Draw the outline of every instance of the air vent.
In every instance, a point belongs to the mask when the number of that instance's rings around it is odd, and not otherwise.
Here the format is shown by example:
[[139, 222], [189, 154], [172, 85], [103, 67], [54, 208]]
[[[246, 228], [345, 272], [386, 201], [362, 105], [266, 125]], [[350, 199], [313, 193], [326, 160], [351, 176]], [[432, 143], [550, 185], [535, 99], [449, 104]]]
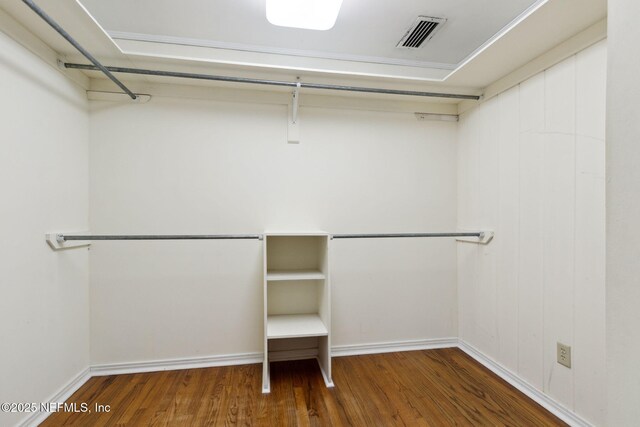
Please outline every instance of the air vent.
[[431, 39], [435, 34], [436, 30], [440, 28], [446, 21], [446, 19], [426, 16], [419, 16], [412, 26], [409, 28], [396, 47], [414, 49], [421, 47], [423, 43]]

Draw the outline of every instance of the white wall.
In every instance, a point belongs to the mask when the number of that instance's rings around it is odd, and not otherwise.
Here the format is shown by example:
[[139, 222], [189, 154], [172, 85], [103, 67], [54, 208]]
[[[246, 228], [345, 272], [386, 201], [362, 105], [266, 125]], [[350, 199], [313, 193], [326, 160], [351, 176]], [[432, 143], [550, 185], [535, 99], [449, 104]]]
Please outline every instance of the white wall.
[[[88, 109], [85, 92], [74, 85], [58, 71], [43, 62], [4, 34], [0, 32], [0, 130], [0, 231], [3, 241], [0, 253], [0, 402], [45, 402], [76, 376], [87, 368], [89, 363], [89, 324], [88, 249], [53, 252], [43, 239], [46, 232], [58, 230], [82, 230], [88, 227]], [[12, 425], [25, 418], [25, 414], [0, 412], [0, 426]]]
[[[458, 250], [459, 298], [459, 332], [461, 338], [521, 378], [596, 425], [605, 425], [605, 288], [604, 284], [605, 220], [604, 140], [606, 69], [606, 45], [603, 41], [535, 76], [463, 115], [460, 122], [459, 139], [458, 222], [461, 228], [487, 228], [496, 230], [496, 239], [488, 247], [459, 243]], [[573, 367], [569, 369], [556, 363], [556, 345], [558, 341], [572, 346]]]
[[[424, 230], [453, 230], [456, 225], [456, 123], [417, 121], [412, 113], [392, 113], [301, 107], [301, 144], [287, 144], [287, 106], [154, 97], [149, 104], [93, 103], [91, 117], [91, 229], [97, 233], [261, 233], [265, 230], [324, 230], [332, 233], [393, 232]], [[173, 242], [97, 242], [91, 249], [92, 363], [96, 364], [245, 353], [262, 351], [262, 319], [261, 244], [257, 241], [221, 241]], [[452, 240], [333, 241], [332, 263], [333, 297], [333, 345], [345, 345], [456, 336], [456, 251]]]
[[640, 230], [638, 226], [640, 211], [640, 85], [638, 78], [640, 59], [634, 51], [640, 38], [640, 29], [629, 19], [640, 15], [640, 3], [628, 0], [609, 0], [609, 41], [607, 93], [607, 278], [607, 374], [608, 405], [607, 426], [637, 426], [640, 419], [640, 371], [638, 364], [640, 349]]

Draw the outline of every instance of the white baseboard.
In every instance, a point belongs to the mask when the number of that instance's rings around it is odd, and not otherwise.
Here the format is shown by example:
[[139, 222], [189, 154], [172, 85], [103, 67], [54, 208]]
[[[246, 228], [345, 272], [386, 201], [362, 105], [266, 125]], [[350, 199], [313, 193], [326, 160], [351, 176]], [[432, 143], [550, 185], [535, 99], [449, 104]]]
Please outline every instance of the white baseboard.
[[571, 426], [580, 427], [593, 427], [590, 423], [577, 415], [552, 398], [540, 391], [512, 372], [485, 355], [480, 351], [471, 345], [462, 340], [459, 340], [458, 347], [467, 354], [510, 384], [550, 412]]
[[[437, 339], [416, 340], [336, 346], [332, 347], [332, 357], [359, 355], [458, 347], [467, 354], [569, 425], [579, 427], [592, 427], [592, 425], [550, 397], [541, 392], [513, 373], [500, 365], [469, 344], [456, 338], [441, 338]], [[139, 362], [94, 365], [79, 374], [50, 398], [47, 402], [64, 402], [87, 381], [93, 376], [117, 375], [161, 371], [262, 363], [263, 352], [247, 353], [190, 358], [184, 358]], [[269, 360], [280, 361], [317, 357], [317, 349], [277, 351]], [[48, 417], [50, 413], [34, 413], [17, 425], [23, 427], [36, 426]], [[325, 382], [330, 386], [325, 375]]]
[[395, 352], [423, 350], [457, 347], [458, 343], [458, 338], [440, 338], [436, 339], [412, 340], [403, 341], [378, 343], [363, 344], [332, 346], [332, 357], [372, 354]]
[[139, 362], [129, 362], [121, 363], [92, 365], [91, 370], [92, 376], [99, 376], [129, 374], [173, 370], [191, 369], [259, 363], [263, 362], [263, 353], [248, 353], [199, 357], [168, 359]]
[[[116, 375], [171, 370], [188, 369], [260, 363], [263, 361], [263, 353], [248, 353], [191, 358], [182, 358], [151, 361], [93, 365], [90, 372], [94, 376]], [[332, 347], [332, 357], [337, 357], [351, 355], [358, 355], [430, 349], [456, 347], [458, 342], [456, 338], [417, 340], [337, 346]], [[301, 350], [291, 350], [270, 352], [270, 361], [280, 361], [315, 358], [318, 354], [316, 349], [305, 349]]]
[[[55, 393], [47, 399], [43, 400], [42, 403], [57, 402], [64, 402], [83, 385], [92, 377], [89, 367], [79, 373], [70, 381]], [[30, 414], [27, 418], [18, 424], [19, 427], [35, 427], [44, 421], [51, 413], [47, 412], [35, 412]]]

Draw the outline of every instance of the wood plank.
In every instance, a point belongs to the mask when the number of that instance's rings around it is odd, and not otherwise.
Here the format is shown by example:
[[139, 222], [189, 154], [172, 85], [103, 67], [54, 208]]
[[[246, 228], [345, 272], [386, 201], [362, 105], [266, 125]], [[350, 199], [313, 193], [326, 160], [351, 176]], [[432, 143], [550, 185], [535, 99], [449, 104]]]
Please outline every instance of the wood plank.
[[310, 360], [272, 363], [271, 370], [272, 393], [264, 395], [260, 392], [261, 368], [260, 364], [149, 373], [93, 378], [77, 391], [67, 402], [113, 405], [110, 413], [81, 414], [60, 412], [51, 415], [41, 426], [62, 426], [66, 425], [103, 426], [125, 425], [130, 426], [224, 425], [269, 426], [378, 426], [507, 425], [558, 426], [565, 425], [551, 414], [458, 349], [434, 350], [334, 358], [334, 389], [326, 388], [316, 361]]
[[557, 363], [557, 342], [573, 346], [575, 262], [575, 134], [575, 57], [571, 57], [549, 69], [545, 73], [545, 109], [544, 162], [540, 165], [544, 171], [543, 186], [543, 231], [541, 235], [544, 247], [543, 268], [544, 292], [543, 330], [544, 342], [544, 375], [543, 390], [569, 408], [573, 408], [573, 370]]
[[605, 336], [606, 312], [605, 265], [606, 256], [605, 205], [605, 139], [606, 71], [606, 44], [602, 42], [576, 55], [576, 258], [575, 262], [576, 282], [574, 294], [574, 345], [576, 350], [573, 354], [574, 388], [574, 409], [594, 425], [606, 425], [605, 406], [601, 403], [606, 401], [606, 341]]
[[[498, 97], [484, 102], [480, 110], [479, 135], [479, 149], [478, 156], [479, 168], [478, 183], [479, 201], [478, 220], [481, 228], [495, 229], [498, 223], [499, 207], [499, 155], [498, 126], [499, 110]], [[491, 358], [497, 358], [497, 350], [498, 346], [496, 306], [497, 296], [496, 282], [497, 258], [497, 245], [478, 245], [478, 275], [475, 302], [477, 308], [475, 317], [476, 327], [476, 341], [478, 348]]]
[[575, 56], [568, 58], [545, 71], [545, 132], [550, 133], [575, 134], [575, 115], [576, 111], [575, 98]]
[[[479, 177], [479, 170], [478, 159], [479, 155], [478, 132], [478, 109], [474, 109], [460, 116], [459, 130], [458, 163], [458, 227], [462, 230], [477, 229], [481, 227], [478, 216], [479, 191], [478, 187]], [[460, 338], [475, 345], [479, 345], [476, 339], [476, 290], [478, 282], [478, 244], [461, 243], [456, 244], [457, 249], [458, 297], [458, 333]]]
[[543, 192], [543, 172], [541, 166], [543, 162], [544, 100], [544, 72], [522, 83], [519, 90], [520, 127], [519, 148], [519, 210], [518, 314], [518, 374], [539, 390], [543, 391], [543, 246], [541, 237], [543, 233]]
[[518, 244], [519, 230], [519, 87], [517, 86], [499, 95], [499, 177], [498, 226], [496, 230], [496, 237], [492, 243], [497, 246], [498, 258], [496, 276], [496, 306], [498, 345], [496, 360], [511, 371], [518, 372]]

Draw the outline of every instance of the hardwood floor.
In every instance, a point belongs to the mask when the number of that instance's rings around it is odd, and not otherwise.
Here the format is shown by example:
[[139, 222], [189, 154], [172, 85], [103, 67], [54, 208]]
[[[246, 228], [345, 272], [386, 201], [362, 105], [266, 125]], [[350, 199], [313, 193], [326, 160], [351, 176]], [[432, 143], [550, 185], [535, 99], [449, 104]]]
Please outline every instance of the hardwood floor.
[[261, 395], [261, 365], [249, 365], [100, 377], [93, 377], [67, 401], [85, 404], [93, 410], [95, 404], [110, 405], [110, 413], [53, 413], [41, 426], [75, 425], [84, 426], [221, 426], [225, 425], [266, 426], [436, 426], [462, 425], [485, 426], [541, 426], [566, 425], [457, 348], [333, 358], [333, 376], [335, 388], [327, 390], [315, 360], [271, 363], [271, 394]]

